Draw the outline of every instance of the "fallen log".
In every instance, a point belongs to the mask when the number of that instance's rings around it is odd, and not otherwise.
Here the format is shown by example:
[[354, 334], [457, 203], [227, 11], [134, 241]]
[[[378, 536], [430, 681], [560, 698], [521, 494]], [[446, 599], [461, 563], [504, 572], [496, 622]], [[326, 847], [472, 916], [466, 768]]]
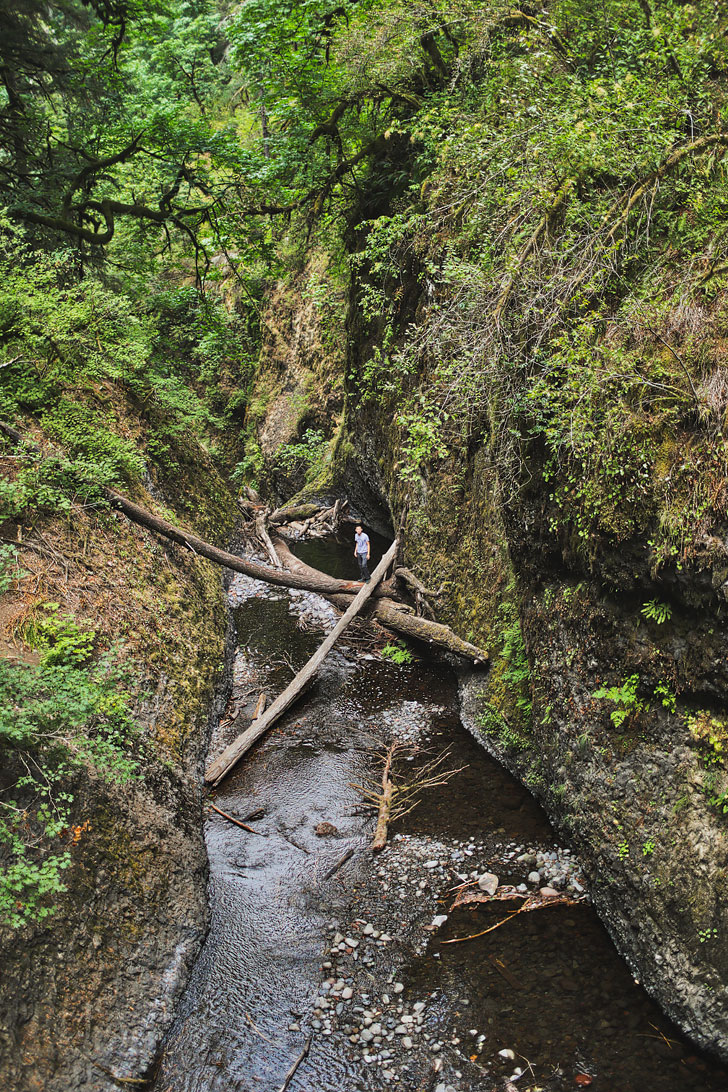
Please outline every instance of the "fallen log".
[[[313, 568], [303, 575], [290, 571], [278, 570], [260, 563], [232, 554], [213, 545], [155, 515], [116, 491], [106, 488], [106, 496], [112, 506], [133, 521], [220, 565], [273, 585], [317, 592], [321, 594], [336, 593], [355, 594], [362, 586], [360, 581], [336, 579]], [[386, 592], [377, 590], [373, 594], [392, 594], [389, 585]]]
[[320, 665], [341, 634], [366, 603], [385, 574], [395, 555], [398, 543], [395, 541], [376, 567], [369, 583], [363, 585], [334, 629], [284, 691], [261, 716], [236, 738], [210, 766], [205, 774], [207, 783], [218, 784], [243, 755], [275, 722], [293, 703], [312, 681]]
[[437, 591], [427, 588], [411, 570], [403, 566], [395, 568], [395, 578], [405, 584], [414, 593], [417, 615], [424, 615], [435, 621], [435, 613], [429, 601], [430, 598], [440, 598], [443, 589]]
[[[276, 552], [286, 571], [310, 581], [325, 575], [318, 570], [304, 562], [292, 552], [287, 542], [279, 535], [274, 535], [273, 542]], [[373, 594], [375, 598], [398, 596], [393, 578], [382, 581]], [[320, 591], [321, 594], [327, 597], [331, 594], [340, 594], [335, 592]], [[353, 594], [349, 588], [341, 593], [347, 595]], [[344, 603], [343, 610], [348, 604], [349, 600]], [[355, 564], [352, 550], [352, 565]], [[354, 582], [355, 586], [354, 591], [358, 582]]]
[[[467, 659], [478, 665], [486, 663], [488, 659], [488, 652], [460, 638], [450, 627], [418, 616], [387, 598], [377, 599], [370, 616], [385, 626], [406, 637], [413, 638], [424, 643]], [[349, 597], [345, 595], [323, 593], [332, 604], [343, 610], [349, 601]]]
[[[317, 592], [323, 594], [327, 592], [355, 594], [362, 586], [360, 581], [336, 579], [314, 569], [304, 576], [291, 572], [284, 572], [230, 553], [217, 547], [155, 515], [116, 491], [107, 487], [104, 491], [105, 496], [111, 506], [125, 515], [132, 521], [179, 544], [192, 552], [218, 564], [267, 583]], [[33, 441], [8, 424], [0, 420], [0, 430], [15, 443], [24, 443], [35, 455], [44, 456], [41, 448]], [[251, 502], [260, 505], [260, 499], [253, 489], [245, 488]], [[378, 590], [375, 594], [385, 594]]]
[[256, 535], [264, 547], [275, 569], [283, 568], [281, 562], [277, 555], [276, 551], [268, 532], [266, 525], [266, 517], [265, 513], [261, 513], [256, 518], [255, 523]]
[[[393, 581], [389, 580], [382, 584], [382, 597], [377, 599], [372, 616], [383, 624], [407, 637], [413, 638], [450, 652], [479, 664], [487, 662], [488, 652], [460, 638], [446, 625], [411, 614], [404, 606], [399, 606], [389, 594], [393, 587]], [[313, 579], [318, 571], [297, 558], [281, 538], [277, 535], [274, 540], [276, 551], [286, 570], [301, 577]], [[351, 601], [348, 595], [335, 593], [320, 592], [339, 609], [345, 610]]]
[[[277, 570], [222, 550], [157, 516], [110, 488], [105, 488], [104, 493], [111, 506], [120, 511], [131, 520], [220, 565], [273, 585], [317, 592], [344, 610], [348, 607], [351, 598], [335, 598], [354, 595], [361, 586], [361, 582], [336, 579], [302, 563], [287, 550], [284, 558], [282, 551], [285, 544], [276, 539], [275, 547], [286, 569]], [[457, 637], [449, 627], [398, 611], [392, 599], [398, 595], [393, 581], [388, 581], [371, 593], [376, 599], [387, 597], [388, 602], [376, 608], [375, 617], [389, 628], [467, 658], [478, 664], [486, 662], [488, 657], [486, 652]], [[42, 456], [41, 448], [11, 426], [0, 420], [0, 430], [16, 443], [25, 442], [29, 449]], [[252, 503], [261, 502], [253, 490], [245, 490]]]
[[304, 521], [316, 515], [321, 511], [320, 506], [312, 503], [286, 507], [284, 506], [277, 509], [271, 514], [269, 521], [272, 524], [279, 525], [295, 521]]

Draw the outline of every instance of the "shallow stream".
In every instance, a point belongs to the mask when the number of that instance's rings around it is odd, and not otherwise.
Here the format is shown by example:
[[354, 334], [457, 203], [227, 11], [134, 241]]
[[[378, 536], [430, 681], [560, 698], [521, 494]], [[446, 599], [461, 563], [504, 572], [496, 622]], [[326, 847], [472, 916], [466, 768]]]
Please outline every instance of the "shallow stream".
[[[310, 1036], [312, 1046], [287, 1087], [293, 1092], [362, 1092], [393, 1088], [409, 1092], [542, 1092], [590, 1087], [599, 1092], [711, 1092], [728, 1088], [728, 1073], [693, 1049], [649, 1000], [618, 956], [586, 898], [578, 861], [561, 845], [532, 797], [479, 747], [459, 722], [456, 680], [450, 671], [424, 660], [398, 666], [378, 655], [384, 640], [357, 622], [326, 661], [317, 685], [238, 767], [214, 796], [216, 806], [253, 826], [253, 835], [211, 812], [205, 827], [210, 869], [211, 929], [165, 1049], [154, 1088], [161, 1092], [277, 1092]], [[260, 691], [276, 695], [315, 649], [335, 617], [325, 601], [309, 593], [282, 592], [236, 575], [229, 592], [239, 637], [230, 710], [239, 709], [244, 726]], [[393, 826], [389, 844], [377, 858], [369, 850], [374, 821], [355, 785], [381, 778], [381, 756], [394, 739], [402, 745], [397, 773], [405, 780], [433, 756], [450, 747], [444, 766], [459, 773], [423, 793], [417, 807]], [[539, 887], [526, 877], [540, 867], [545, 882], [576, 901], [509, 917], [524, 900], [452, 908], [457, 888], [488, 871], [530, 893]], [[306, 561], [335, 575], [357, 575], [348, 542], [301, 543], [296, 552]], [[216, 755], [241, 728], [223, 721], [210, 747]], [[446, 941], [481, 932], [501, 921], [506, 923], [473, 940], [448, 945]]]

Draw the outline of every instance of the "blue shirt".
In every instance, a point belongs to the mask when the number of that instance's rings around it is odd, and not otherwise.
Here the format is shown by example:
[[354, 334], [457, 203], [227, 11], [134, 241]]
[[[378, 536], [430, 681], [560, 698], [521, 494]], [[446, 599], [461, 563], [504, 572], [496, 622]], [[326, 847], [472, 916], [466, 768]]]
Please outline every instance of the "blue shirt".
[[366, 556], [370, 542], [369, 537], [365, 532], [360, 533], [355, 533], [356, 549], [357, 554]]

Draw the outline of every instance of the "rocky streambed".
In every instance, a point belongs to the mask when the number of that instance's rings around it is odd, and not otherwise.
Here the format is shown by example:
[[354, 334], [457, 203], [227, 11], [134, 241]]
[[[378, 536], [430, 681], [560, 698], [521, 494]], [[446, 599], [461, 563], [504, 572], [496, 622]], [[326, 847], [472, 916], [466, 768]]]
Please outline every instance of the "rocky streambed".
[[[517, 1089], [546, 1092], [590, 1086], [605, 1092], [709, 1092], [727, 1087], [727, 1072], [695, 1051], [657, 1010], [620, 960], [590, 906], [588, 888], [577, 857], [555, 837], [533, 798], [477, 744], [460, 723], [456, 681], [448, 670], [425, 660], [399, 665], [383, 659], [371, 634], [357, 626], [327, 660], [317, 685], [225, 782], [213, 801], [220, 809], [249, 823], [257, 833], [247, 833], [212, 811], [206, 823], [212, 926], [161, 1060], [154, 1087], [160, 1092], [278, 1092], [293, 1062], [311, 1045], [288, 1086], [301, 1092], [353, 1092], [397, 1088], [412, 1092], [467, 1092]], [[229, 591], [239, 633], [230, 710], [250, 714], [260, 690], [277, 694], [315, 648], [335, 618], [326, 602], [308, 593], [284, 593], [236, 576]], [[375, 858], [369, 849], [373, 820], [356, 785], [376, 784], [385, 748], [396, 740], [401, 746], [398, 776], [417, 780], [417, 771], [447, 748], [446, 767], [460, 772], [423, 793], [418, 806], [394, 825], [388, 846]], [[304, 559], [337, 575], [350, 564], [348, 545], [325, 542], [300, 544]], [[238, 730], [224, 718], [211, 745], [216, 754]], [[519, 898], [501, 901], [486, 898], [495, 887], [511, 887]], [[543, 888], [542, 909], [514, 913]], [[460, 901], [464, 892], [487, 901]]]

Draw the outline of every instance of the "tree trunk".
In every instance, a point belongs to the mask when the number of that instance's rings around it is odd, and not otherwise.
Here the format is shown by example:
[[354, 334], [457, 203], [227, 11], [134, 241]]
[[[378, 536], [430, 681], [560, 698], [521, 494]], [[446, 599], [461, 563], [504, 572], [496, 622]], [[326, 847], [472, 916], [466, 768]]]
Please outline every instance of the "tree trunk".
[[380, 797], [377, 823], [372, 848], [373, 853], [381, 851], [387, 843], [388, 831], [393, 793], [393, 783], [391, 777], [391, 767], [395, 746], [391, 745], [387, 753], [382, 778], [382, 793]]
[[[279, 570], [237, 556], [220, 549], [160, 518], [113, 490], [107, 489], [106, 494], [110, 504], [135, 522], [223, 566], [257, 579], [277, 586], [298, 588], [325, 594], [356, 594], [361, 587], [361, 582], [336, 579], [313, 569], [308, 569], [305, 576], [296, 572]], [[375, 590], [374, 595], [393, 594], [388, 586], [386, 591]]]
[[257, 516], [255, 521], [256, 535], [264, 546], [274, 568], [279, 569], [283, 568], [277, 554], [268, 532], [266, 525], [266, 515], [262, 513]]
[[211, 764], [206, 773], [207, 783], [218, 784], [243, 755], [275, 722], [293, 703], [312, 681], [320, 665], [341, 634], [371, 596], [376, 586], [382, 579], [395, 556], [398, 544], [396, 540], [376, 567], [369, 583], [364, 584], [334, 629], [285, 690], [264, 713], [228, 746], [222, 754]]
[[[107, 488], [105, 494], [110, 504], [135, 522], [223, 566], [270, 584], [313, 591], [323, 595], [340, 608], [347, 609], [351, 601], [350, 596], [358, 592], [362, 585], [359, 581], [338, 580], [320, 572], [297, 559], [280, 539], [276, 539], [276, 550], [287, 571], [273, 569], [255, 562], [245, 560], [218, 548], [154, 515], [115, 491]], [[370, 592], [371, 596], [387, 599], [376, 604], [375, 617], [384, 624], [406, 636], [413, 637], [469, 659], [478, 664], [487, 662], [488, 653], [461, 639], [447, 626], [410, 615], [398, 608], [393, 599], [398, 594], [393, 581], [388, 581]], [[7, 423], [0, 421], [0, 430], [17, 443], [26, 442], [30, 449], [42, 454], [42, 450]], [[252, 503], [260, 500], [253, 490], [245, 489]]]
[[[414, 615], [395, 602], [389, 593], [393, 585], [393, 581], [388, 581], [381, 586], [388, 593], [377, 600], [372, 614], [378, 621], [407, 637], [411, 637], [468, 659], [478, 665], [488, 661], [488, 652], [458, 637], [448, 626]], [[302, 577], [311, 578], [318, 572], [294, 556], [284, 541], [276, 536], [275, 543], [276, 551], [285, 567]], [[325, 597], [340, 609], [346, 609], [350, 601], [347, 595], [322, 592]]]
[[303, 504], [298, 506], [282, 507], [277, 509], [271, 514], [269, 522], [272, 524], [282, 524], [294, 521], [305, 520], [314, 516], [321, 510], [319, 505], [313, 504]]

